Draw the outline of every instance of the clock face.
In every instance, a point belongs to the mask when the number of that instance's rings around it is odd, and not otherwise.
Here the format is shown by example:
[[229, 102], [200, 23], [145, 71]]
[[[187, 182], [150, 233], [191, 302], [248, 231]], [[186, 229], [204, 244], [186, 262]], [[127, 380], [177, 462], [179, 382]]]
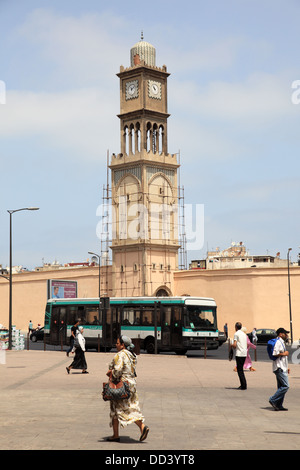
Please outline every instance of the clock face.
[[130, 96], [131, 94], [131, 96], [135, 93], [136, 89], [136, 88], [135, 84], [130, 84], [128, 87], [128, 92]]
[[158, 85], [154, 83], [153, 83], [151, 87], [151, 90], [154, 95], [157, 95], [159, 91]]
[[159, 99], [160, 101], [161, 97], [161, 83], [156, 81], [149, 80], [148, 85], [148, 94], [150, 98]]
[[138, 80], [132, 80], [134, 81], [127, 82], [126, 85], [126, 92], [125, 97], [126, 95], [126, 100], [136, 98], [138, 97]]

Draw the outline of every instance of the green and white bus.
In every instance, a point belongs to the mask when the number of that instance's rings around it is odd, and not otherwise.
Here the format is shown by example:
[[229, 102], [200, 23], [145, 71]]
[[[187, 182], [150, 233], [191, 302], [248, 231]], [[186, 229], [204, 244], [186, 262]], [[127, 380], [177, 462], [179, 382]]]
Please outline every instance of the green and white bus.
[[173, 351], [177, 353], [184, 353], [188, 350], [211, 349], [218, 349], [217, 307], [214, 299], [197, 297], [184, 296], [176, 297], [110, 297], [108, 308], [100, 308], [98, 298], [51, 299], [47, 302], [45, 314], [44, 341], [48, 344], [65, 345], [69, 344], [71, 328], [78, 319], [83, 327], [87, 348], [99, 348], [103, 351], [108, 351], [115, 346], [116, 339], [121, 334], [130, 336], [134, 340], [139, 340], [140, 348], [150, 353], [162, 351]]

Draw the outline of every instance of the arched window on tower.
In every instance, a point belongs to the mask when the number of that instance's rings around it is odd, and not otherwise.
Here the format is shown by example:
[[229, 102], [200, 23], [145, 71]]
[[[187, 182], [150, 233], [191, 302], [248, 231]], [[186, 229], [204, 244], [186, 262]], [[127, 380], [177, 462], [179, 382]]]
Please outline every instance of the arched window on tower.
[[152, 142], [152, 149], [153, 153], [156, 153], [158, 150], [158, 128], [157, 124], [155, 124], [153, 125]]
[[148, 122], [146, 127], [147, 137], [146, 148], [147, 152], [150, 152], [151, 148], [151, 142], [152, 132], [151, 130], [152, 126], [150, 122]]
[[128, 128], [127, 124], [124, 128], [123, 139], [123, 143], [124, 151], [121, 153], [124, 153], [128, 155], [129, 147], [129, 142], [128, 133], [129, 135]]
[[130, 138], [129, 145], [129, 152], [130, 154], [135, 153], [135, 135], [134, 124], [131, 124], [130, 127], [130, 131], [129, 140]]
[[140, 152], [141, 150], [141, 135], [140, 124], [141, 123], [137, 122], [135, 128], [135, 146], [136, 152]]
[[158, 144], [159, 148], [159, 152], [161, 155], [164, 151], [164, 129], [163, 125], [160, 125], [159, 128], [159, 134], [158, 139], [159, 143]]
[[125, 147], [125, 151], [126, 155], [129, 155], [129, 130], [127, 125], [125, 128], [125, 143], [126, 141]]

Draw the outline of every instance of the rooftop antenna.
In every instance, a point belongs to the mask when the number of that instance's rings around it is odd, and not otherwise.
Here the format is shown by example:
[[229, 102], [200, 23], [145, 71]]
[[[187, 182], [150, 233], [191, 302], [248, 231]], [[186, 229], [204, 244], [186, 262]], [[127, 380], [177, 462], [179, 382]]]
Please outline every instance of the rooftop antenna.
[[141, 41], [143, 41], [144, 40], [143, 29], [141, 32]]

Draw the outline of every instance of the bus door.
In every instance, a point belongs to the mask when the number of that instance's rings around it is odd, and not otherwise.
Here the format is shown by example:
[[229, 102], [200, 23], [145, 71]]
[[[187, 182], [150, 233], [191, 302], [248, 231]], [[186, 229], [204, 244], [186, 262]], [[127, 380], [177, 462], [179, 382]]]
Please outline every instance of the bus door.
[[50, 336], [50, 344], [56, 345], [61, 344], [66, 344], [67, 328], [67, 321], [66, 323], [67, 315], [67, 307], [63, 306], [53, 306], [52, 311], [51, 319]]
[[162, 323], [161, 327], [162, 331], [161, 334], [162, 346], [166, 348], [178, 348], [182, 347], [182, 329], [181, 310], [181, 306], [163, 306]]

